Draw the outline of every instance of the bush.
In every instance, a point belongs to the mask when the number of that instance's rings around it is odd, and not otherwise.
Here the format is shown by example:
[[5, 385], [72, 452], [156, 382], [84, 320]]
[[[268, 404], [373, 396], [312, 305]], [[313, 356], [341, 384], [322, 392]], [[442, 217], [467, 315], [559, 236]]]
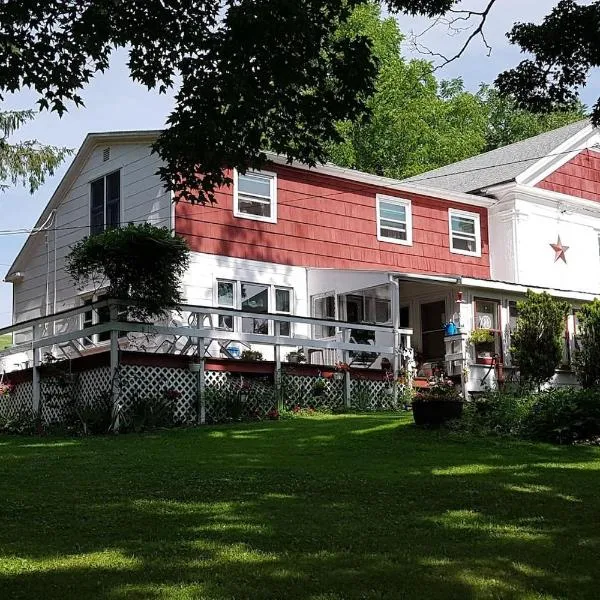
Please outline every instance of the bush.
[[465, 407], [461, 421], [452, 423], [450, 427], [454, 430], [470, 433], [514, 436], [532, 440], [563, 444], [570, 444], [580, 442], [595, 442], [600, 440], [600, 388], [588, 389], [558, 388], [540, 392], [518, 395], [499, 392], [490, 392], [479, 398], [468, 403]]
[[517, 303], [518, 314], [516, 331], [512, 335], [512, 356], [519, 368], [521, 379], [525, 382], [539, 387], [552, 378], [561, 361], [563, 340], [565, 325], [565, 318], [569, 309], [565, 302], [555, 299], [545, 292], [540, 294], [528, 290], [525, 300]]
[[600, 385], [600, 300], [594, 298], [593, 302], [583, 306], [578, 313], [579, 323], [579, 336], [580, 348], [576, 353], [574, 359], [574, 366], [579, 380], [582, 386], [586, 388], [596, 387]]
[[567, 444], [586, 441], [597, 441], [600, 437], [600, 388], [586, 389], [563, 388], [546, 391], [536, 395], [523, 426], [524, 434], [532, 439], [561, 444]]

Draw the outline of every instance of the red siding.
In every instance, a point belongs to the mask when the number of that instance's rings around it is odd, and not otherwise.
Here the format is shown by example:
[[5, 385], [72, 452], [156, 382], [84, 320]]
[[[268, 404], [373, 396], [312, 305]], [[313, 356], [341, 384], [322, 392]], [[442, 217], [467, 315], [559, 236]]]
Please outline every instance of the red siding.
[[600, 202], [600, 153], [588, 150], [584, 150], [575, 157], [563, 165], [543, 180], [538, 183], [536, 187], [556, 192]]
[[[298, 169], [276, 165], [268, 168], [278, 173], [278, 222], [274, 224], [233, 217], [231, 188], [217, 193], [218, 205], [202, 207], [180, 201], [176, 208], [176, 231], [187, 239], [193, 251], [297, 266], [325, 268], [393, 270], [405, 272], [460, 275], [483, 278], [490, 278], [488, 244], [487, 209], [453, 203], [420, 195], [400, 193], [392, 188], [378, 187]], [[413, 230], [413, 246], [406, 246], [378, 241], [376, 233], [376, 192], [412, 200]], [[481, 222], [482, 256], [478, 258], [453, 254], [449, 250], [448, 211], [450, 207], [479, 213]]]

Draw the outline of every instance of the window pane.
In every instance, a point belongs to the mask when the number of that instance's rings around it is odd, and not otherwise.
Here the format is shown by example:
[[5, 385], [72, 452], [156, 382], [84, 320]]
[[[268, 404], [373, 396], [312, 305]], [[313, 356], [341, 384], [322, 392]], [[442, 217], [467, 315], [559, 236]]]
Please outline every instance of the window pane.
[[[256, 284], [241, 283], [242, 310], [246, 312], [259, 313], [268, 313], [268, 294], [269, 290], [268, 286]], [[268, 334], [268, 319], [263, 319], [242, 318], [242, 331], [247, 333]]]
[[498, 329], [497, 314], [498, 316], [498, 302], [479, 300], [476, 303], [476, 314], [475, 327], [483, 329]]
[[90, 225], [90, 234], [94, 235], [103, 231], [104, 229], [104, 180], [103, 178], [91, 183]]
[[451, 220], [452, 222], [452, 231], [459, 233], [475, 234], [475, 221], [473, 218], [456, 216], [452, 216]]
[[262, 202], [254, 200], [239, 196], [238, 203], [238, 210], [243, 213], [253, 215], [265, 217], [271, 217], [271, 206], [269, 202]]
[[380, 232], [380, 236], [383, 237], [402, 240], [406, 240], [407, 238], [406, 229], [395, 228], [393, 229], [387, 227], [381, 226]]
[[219, 329], [224, 329], [228, 331], [233, 331], [234, 329], [234, 325], [233, 316], [223, 315], [219, 315], [218, 324]]
[[234, 287], [233, 282], [218, 282], [218, 305], [221, 307], [234, 307]]
[[106, 177], [106, 228], [117, 227], [120, 225], [120, 172], [116, 171]]
[[281, 312], [290, 313], [290, 291], [282, 289], [276, 289], [275, 292], [276, 306], [275, 308], [276, 312]]
[[[329, 296], [323, 297], [313, 299], [313, 314], [316, 319], [331, 319], [335, 318], [335, 299], [333, 295]], [[319, 326], [314, 326], [314, 335], [318, 338], [333, 337], [335, 334], [335, 326]]]
[[268, 312], [268, 286], [264, 285], [245, 283], [241, 283], [242, 310], [247, 312], [264, 313]]
[[393, 203], [380, 202], [380, 215], [381, 219], [390, 219], [398, 221], [405, 222], [406, 220], [406, 207], [403, 205], [391, 204]]
[[280, 336], [283, 336], [288, 337], [291, 335], [290, 332], [291, 323], [287, 322], [279, 322], [279, 330]]
[[462, 250], [470, 252], [476, 252], [477, 248], [476, 247], [476, 242], [477, 241], [463, 238], [453, 237], [452, 240], [452, 249]]
[[263, 175], [251, 173], [247, 173], [243, 175], [239, 173], [238, 178], [238, 192], [241, 194], [245, 194], [261, 196], [269, 199], [271, 195], [271, 177]]

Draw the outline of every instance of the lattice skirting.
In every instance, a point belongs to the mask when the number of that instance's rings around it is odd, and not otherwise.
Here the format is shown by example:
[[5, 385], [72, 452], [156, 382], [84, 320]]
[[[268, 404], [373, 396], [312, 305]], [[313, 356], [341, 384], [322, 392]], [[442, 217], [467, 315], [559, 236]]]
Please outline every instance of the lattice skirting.
[[[196, 374], [186, 369], [152, 366], [122, 365], [113, 381], [108, 367], [99, 368], [60, 377], [44, 377], [41, 383], [41, 416], [44, 423], [62, 423], [69, 417], [74, 397], [90, 406], [111, 393], [113, 386], [118, 398], [121, 413], [126, 419], [136, 401], [173, 394], [173, 421], [177, 424], [193, 424], [199, 422], [199, 412]], [[218, 371], [206, 371], [205, 376], [206, 386], [204, 400], [205, 419], [208, 424], [240, 419], [262, 418], [277, 407], [277, 398], [273, 376], [244, 376]], [[343, 379], [321, 379], [316, 377], [283, 374], [281, 378], [281, 398], [284, 408], [290, 410], [295, 407], [333, 410], [342, 409], [345, 404]], [[389, 383], [356, 377], [351, 380], [349, 408], [362, 411], [396, 410], [400, 407], [394, 403]], [[17, 383], [10, 395], [0, 397], [0, 418], [9, 418], [23, 411], [32, 409], [32, 382]]]

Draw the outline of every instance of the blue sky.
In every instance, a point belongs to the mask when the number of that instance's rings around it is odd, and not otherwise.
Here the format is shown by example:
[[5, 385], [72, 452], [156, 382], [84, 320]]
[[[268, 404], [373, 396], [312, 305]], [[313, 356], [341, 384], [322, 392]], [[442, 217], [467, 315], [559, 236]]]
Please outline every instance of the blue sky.
[[[97, 131], [162, 128], [173, 104], [171, 97], [151, 92], [129, 80], [126, 64], [126, 52], [115, 53], [110, 69], [104, 74], [98, 75], [83, 93], [85, 108], [74, 108], [61, 119], [55, 114], [43, 113], [20, 131], [17, 139], [36, 139], [54, 145], [77, 148], [88, 132]], [[440, 78], [462, 77], [469, 89], [475, 90], [481, 82], [491, 82], [500, 71], [515, 64], [520, 60], [519, 51], [508, 44], [504, 34], [515, 20], [537, 21], [555, 4], [555, 0], [537, 0], [531, 3], [520, 0], [499, 0], [486, 31], [486, 36], [493, 49], [491, 56], [487, 57], [485, 47], [476, 39], [461, 59], [439, 70], [437, 74]], [[0, 194], [0, 206], [3, 217], [0, 229], [6, 230], [32, 227], [61, 178], [69, 161], [32, 196], [23, 188], [14, 188]], [[446, 28], [439, 26], [420, 41], [437, 51], [449, 54], [461, 45], [462, 38], [448, 36]], [[0, 272], [5, 273], [26, 239], [26, 235], [2, 235], [0, 239]], [[11, 284], [0, 282], [0, 325], [10, 324], [12, 305]], [[7, 98], [2, 104], [2, 109], [34, 107], [36, 98], [27, 91]], [[398, 17], [402, 31], [420, 33], [430, 23], [425, 20], [406, 17]], [[582, 95], [584, 102], [591, 105], [600, 94], [600, 78], [594, 77]], [[406, 43], [403, 53], [408, 57], [422, 57]], [[483, 1], [472, 0], [463, 3], [470, 8], [481, 8]]]

